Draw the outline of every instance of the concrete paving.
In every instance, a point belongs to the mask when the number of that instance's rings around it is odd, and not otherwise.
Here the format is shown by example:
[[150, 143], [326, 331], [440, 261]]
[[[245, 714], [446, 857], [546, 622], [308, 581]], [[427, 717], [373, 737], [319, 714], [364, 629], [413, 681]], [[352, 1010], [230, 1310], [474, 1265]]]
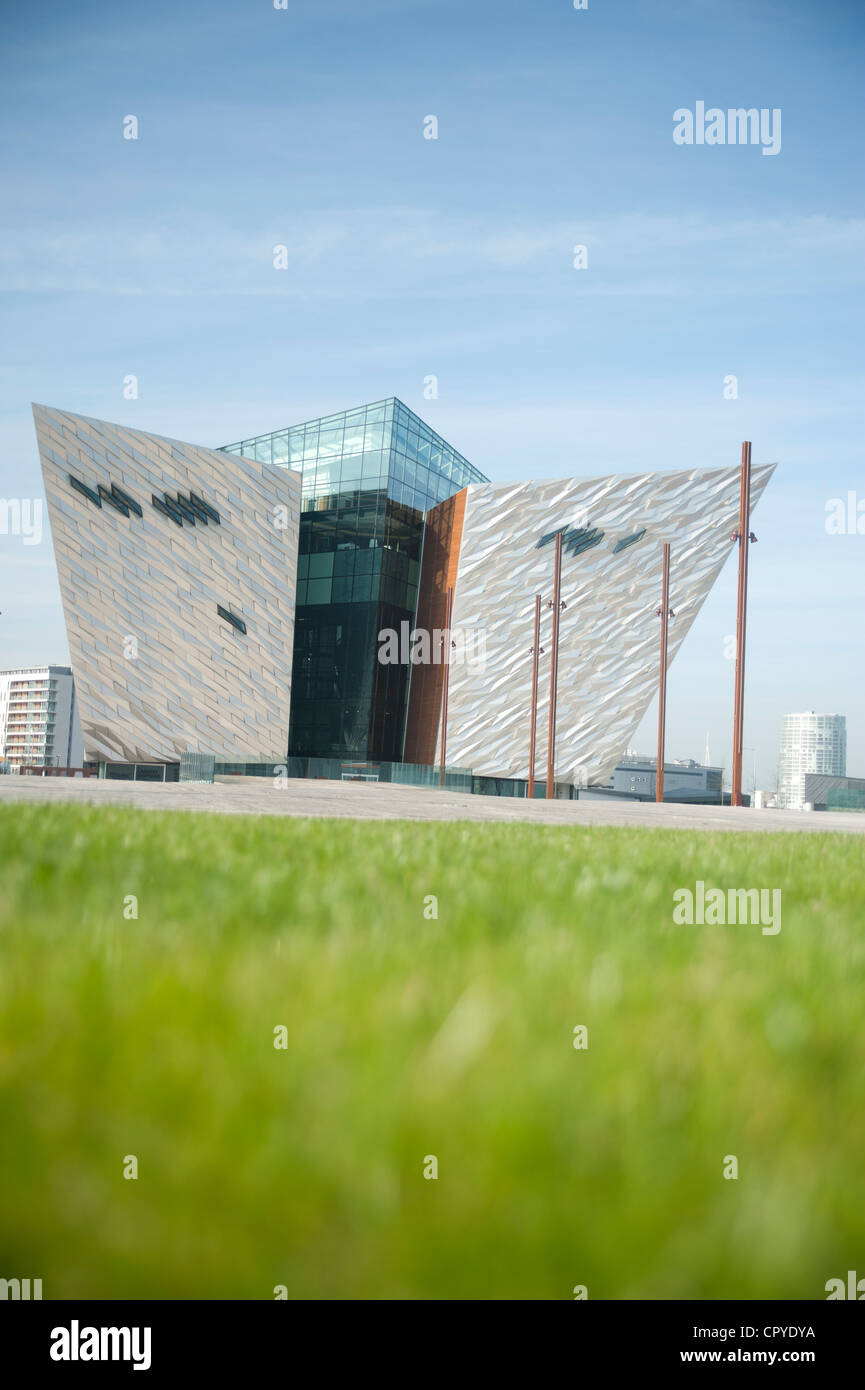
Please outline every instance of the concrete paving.
[[528, 801], [522, 798], [492, 797], [394, 784], [292, 779], [276, 786], [270, 778], [222, 778], [213, 784], [124, 782], [106, 780], [0, 775], [0, 802], [59, 803], [132, 806], [142, 810], [206, 811], [228, 814], [255, 814], [385, 820], [512, 822], [529, 822], [542, 825], [617, 826], [703, 831], [830, 832], [865, 833], [865, 815], [845, 812], [823, 813], [615, 801]]

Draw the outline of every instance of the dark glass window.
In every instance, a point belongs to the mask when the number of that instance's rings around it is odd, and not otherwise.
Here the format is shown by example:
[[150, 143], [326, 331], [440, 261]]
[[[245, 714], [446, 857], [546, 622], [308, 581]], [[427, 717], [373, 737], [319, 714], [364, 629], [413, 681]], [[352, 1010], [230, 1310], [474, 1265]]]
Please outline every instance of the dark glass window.
[[196, 515], [190, 504], [180, 494], [175, 498], [170, 499], [172, 505], [176, 506], [182, 515], [190, 524], [194, 526], [196, 522]]
[[194, 492], [190, 492], [190, 503], [205, 513], [210, 520], [217, 524], [221, 524], [219, 512], [210, 504]]
[[99, 496], [113, 508], [128, 518], [130, 514], [130, 510], [126, 504], [110, 490], [100, 483], [98, 489]]
[[639, 541], [646, 533], [646, 528], [643, 528], [638, 531], [617, 541], [613, 547], [613, 554], [619, 553], [625, 549]]
[[178, 493], [178, 502], [183, 503], [190, 508], [197, 522], [199, 522], [204, 525], [208, 525], [208, 514], [194, 499], [195, 495], [191, 493], [187, 499], [183, 494]]
[[378, 633], [384, 626], [398, 629], [401, 621], [414, 622], [414, 589], [409, 597], [405, 583], [412, 566], [417, 578], [423, 527], [422, 513], [391, 500], [377, 488], [341, 494], [330, 507], [302, 512], [291, 708], [290, 754], [300, 756], [396, 760], [401, 758], [409, 668], [378, 663]]
[[604, 532], [598, 528], [580, 527], [573, 528], [566, 526], [544, 535], [537, 543], [536, 548], [541, 548], [553, 541], [558, 534], [562, 534], [562, 543], [563, 551], [571, 556], [575, 556], [598, 545], [603, 538]]
[[237, 630], [244, 635], [248, 632], [245, 622], [239, 617], [220, 605], [217, 605], [217, 612], [220, 617], [232, 625]]
[[597, 528], [579, 528], [574, 530], [567, 529], [563, 536], [563, 550], [573, 557], [599, 545], [605, 533]]
[[101, 509], [102, 504], [101, 499], [98, 493], [83, 483], [72, 474], [68, 475], [69, 481], [73, 488], [87, 498], [95, 505]]
[[139, 503], [132, 498], [122, 489], [116, 484], [112, 482], [111, 491], [114, 497], [130, 510], [140, 517], [143, 517], [143, 511]]
[[174, 521], [177, 525], [182, 527], [183, 523], [183, 519], [181, 514], [177, 508], [171, 503], [167, 496], [163, 499], [153, 493], [151, 501], [154, 507]]

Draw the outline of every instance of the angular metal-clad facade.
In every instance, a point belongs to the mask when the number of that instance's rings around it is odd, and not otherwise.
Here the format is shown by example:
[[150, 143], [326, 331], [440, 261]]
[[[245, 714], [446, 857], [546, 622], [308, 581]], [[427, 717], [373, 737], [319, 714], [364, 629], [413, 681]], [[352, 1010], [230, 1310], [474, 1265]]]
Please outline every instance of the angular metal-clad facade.
[[[536, 775], [544, 779], [549, 711], [551, 615], [545, 604], [552, 594], [555, 532], [563, 530], [562, 591], [556, 731], [556, 780], [586, 785], [606, 782], [657, 691], [662, 544], [669, 541], [671, 554], [669, 657], [672, 661], [731, 550], [738, 521], [740, 470], [732, 467], [467, 487], [456, 554], [451, 543], [428, 564], [424, 553], [418, 614], [441, 614], [445, 585], [454, 584], [452, 630], [457, 639], [449, 674], [447, 762], [481, 775], [522, 779], [528, 776], [533, 621], [536, 591], [543, 595], [539, 688]], [[405, 756], [408, 761], [431, 761], [440, 757], [440, 699], [442, 667], [412, 668]], [[775, 467], [771, 464], [753, 467], [752, 506], [758, 501]], [[455, 505], [453, 499], [427, 514], [427, 536], [451, 535], [451, 527], [437, 525], [437, 513]], [[435, 720], [435, 739], [426, 725]]]
[[202, 447], [37, 405], [34, 414], [83, 735], [85, 758], [100, 761], [177, 761], [186, 750], [206, 752], [223, 761], [284, 761], [288, 743], [300, 497], [300, 475]]

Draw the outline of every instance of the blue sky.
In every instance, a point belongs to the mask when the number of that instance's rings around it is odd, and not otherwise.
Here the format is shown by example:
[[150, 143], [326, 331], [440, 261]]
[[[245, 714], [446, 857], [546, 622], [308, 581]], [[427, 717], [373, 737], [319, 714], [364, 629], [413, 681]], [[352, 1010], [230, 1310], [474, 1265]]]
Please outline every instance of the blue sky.
[[[754, 461], [780, 464], [754, 519], [746, 745], [758, 751], [758, 784], [773, 785], [780, 715], [807, 708], [848, 714], [848, 772], [865, 776], [865, 535], [826, 535], [826, 502], [854, 490], [864, 502], [862, 340], [865, 225], [862, 188], [865, 9], [857, 0], [706, 0], [594, 0], [581, 12], [568, 0], [290, 0], [284, 12], [267, 0], [197, 5], [45, 2], [6, 10], [0, 108], [3, 130], [0, 277], [4, 331], [0, 338], [1, 496], [38, 497], [42, 492], [29, 403], [34, 400], [205, 444], [225, 443], [395, 393], [493, 479], [737, 464], [741, 440], [752, 439]], [[670, 672], [668, 751], [702, 758], [708, 731], [712, 761], [729, 763], [733, 670], [724, 645], [735, 624], [735, 565], [731, 559]], [[0, 667], [68, 658], [51, 548], [0, 534]], [[676, 146], [673, 111], [705, 106], [782, 109], [782, 152], [767, 158], [758, 146]], [[273, 269], [273, 245], [289, 247], [289, 269]], [[122, 119], [138, 116], [139, 140], [122, 139]], [[634, 742], [652, 750], [652, 711]], [[573, 269], [574, 245], [588, 246], [588, 269]], [[124, 400], [123, 379], [138, 376], [139, 399]], [[438, 377], [439, 399], [424, 400], [424, 377]], [[438, 140], [422, 138], [426, 115], [438, 117]], [[738, 377], [738, 400], [723, 399], [726, 375]]]

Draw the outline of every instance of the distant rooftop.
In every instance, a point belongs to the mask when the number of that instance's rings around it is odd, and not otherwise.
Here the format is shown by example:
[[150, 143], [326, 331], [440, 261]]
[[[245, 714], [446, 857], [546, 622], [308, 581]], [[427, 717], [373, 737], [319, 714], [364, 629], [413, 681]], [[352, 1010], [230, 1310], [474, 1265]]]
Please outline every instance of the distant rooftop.
[[[629, 751], [620, 758], [616, 769], [625, 767], [639, 769], [654, 770], [657, 766], [657, 758], [649, 754], [644, 755]], [[664, 766], [666, 770], [701, 769], [716, 771], [723, 771], [723, 769], [710, 764], [701, 763], [691, 758], [666, 760]]]
[[0, 670], [0, 676], [10, 676], [29, 675], [46, 672], [61, 675], [72, 675], [71, 667], [48, 663], [42, 665]]

